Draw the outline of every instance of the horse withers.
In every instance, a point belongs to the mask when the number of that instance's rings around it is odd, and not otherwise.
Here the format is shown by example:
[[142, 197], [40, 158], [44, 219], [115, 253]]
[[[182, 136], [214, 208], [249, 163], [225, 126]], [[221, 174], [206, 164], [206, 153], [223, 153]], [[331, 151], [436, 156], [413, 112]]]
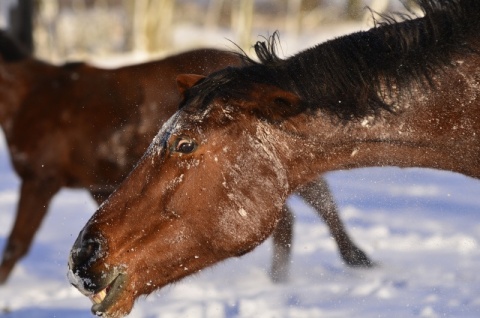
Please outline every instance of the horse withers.
[[[99, 204], [107, 198], [129, 172], [142, 155], [162, 124], [177, 110], [180, 99], [175, 80], [178, 73], [208, 74], [223, 67], [242, 64], [239, 56], [225, 51], [210, 49], [200, 49], [173, 56], [157, 61], [108, 70], [98, 68], [82, 63], [72, 63], [61, 66], [52, 65], [35, 59], [27, 54], [4, 32], [0, 30], [0, 124], [4, 130], [13, 165], [21, 181], [20, 197], [14, 225], [6, 244], [0, 269], [0, 283], [5, 283], [16, 263], [27, 253], [35, 234], [40, 226], [53, 196], [61, 187], [79, 187], [88, 189]], [[320, 179], [299, 190], [304, 199], [318, 209], [330, 228], [346, 263], [355, 266], [367, 266], [371, 263], [367, 256], [350, 240], [340, 221], [326, 183]], [[272, 278], [276, 280], [286, 280], [292, 237], [292, 218], [289, 210], [285, 207], [285, 216], [274, 235], [275, 251], [272, 267]]]
[[91, 218], [80, 233], [72, 249], [69, 261], [69, 280], [84, 294], [95, 300], [91, 311], [105, 317], [120, 317], [128, 314], [137, 298], [228, 258], [244, 254], [252, 250], [269, 236], [282, 218], [282, 207], [286, 198], [302, 185], [312, 182], [317, 175], [328, 171], [373, 166], [425, 167], [454, 171], [476, 178], [480, 177], [478, 161], [480, 154], [480, 37], [480, 0], [418, 0], [426, 16], [399, 22], [390, 19], [370, 30], [334, 39], [282, 61], [275, 53], [275, 41], [257, 43], [256, 48], [260, 63], [246, 58], [247, 66], [227, 68], [206, 77], [185, 75], [178, 78], [184, 97], [179, 110], [164, 124], [143, 157], [125, 180]]

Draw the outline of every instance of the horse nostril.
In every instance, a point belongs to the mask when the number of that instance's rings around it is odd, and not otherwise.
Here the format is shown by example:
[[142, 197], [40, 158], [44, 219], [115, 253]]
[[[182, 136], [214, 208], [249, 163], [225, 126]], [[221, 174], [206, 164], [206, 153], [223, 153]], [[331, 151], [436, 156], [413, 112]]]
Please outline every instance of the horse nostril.
[[79, 258], [84, 259], [93, 259], [96, 253], [99, 249], [99, 244], [95, 242], [89, 242], [85, 243], [79, 253]]
[[84, 239], [80, 236], [75, 243], [72, 249], [71, 256], [72, 265], [77, 266], [82, 266], [82, 267], [91, 265], [94, 262], [101, 256], [101, 245], [99, 241], [92, 239]]

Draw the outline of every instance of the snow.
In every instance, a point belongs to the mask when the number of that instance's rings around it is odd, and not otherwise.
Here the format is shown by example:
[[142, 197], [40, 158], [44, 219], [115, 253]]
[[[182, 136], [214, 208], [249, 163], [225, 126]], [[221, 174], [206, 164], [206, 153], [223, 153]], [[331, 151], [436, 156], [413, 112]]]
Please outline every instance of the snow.
[[[240, 258], [229, 260], [138, 300], [130, 317], [164, 318], [185, 317], [230, 318], [242, 317], [361, 317], [480, 317], [480, 250], [480, 184], [477, 180], [448, 172], [423, 169], [402, 169], [389, 167], [362, 169], [329, 173], [326, 177], [331, 187], [347, 229], [354, 239], [379, 266], [372, 269], [350, 269], [343, 264], [327, 228], [311, 209], [295, 196], [288, 201], [296, 213], [295, 233], [290, 282], [285, 284], [273, 284], [268, 275], [271, 260], [271, 242], [267, 241], [252, 252]], [[68, 283], [67, 276], [68, 253], [79, 232], [97, 207], [85, 190], [62, 190], [53, 200], [49, 212], [29, 254], [17, 266], [7, 285], [0, 287], [0, 317], [17, 318], [70, 317], [91, 317], [89, 300]], [[19, 182], [10, 165], [3, 135], [0, 136], [0, 246], [2, 250], [12, 225], [18, 193]], [[282, 43], [294, 43], [295, 49], [284, 46], [286, 56], [318, 42], [322, 32], [315, 41], [282, 39]], [[223, 37], [214, 40], [224, 41]]]

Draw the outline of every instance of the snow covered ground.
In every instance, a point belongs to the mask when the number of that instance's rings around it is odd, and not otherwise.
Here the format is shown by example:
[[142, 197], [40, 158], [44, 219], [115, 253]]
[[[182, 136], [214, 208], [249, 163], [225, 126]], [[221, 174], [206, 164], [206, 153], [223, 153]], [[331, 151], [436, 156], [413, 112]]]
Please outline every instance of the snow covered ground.
[[[480, 211], [480, 182], [460, 175], [447, 172], [419, 169], [376, 168], [330, 173], [327, 177], [347, 227], [354, 239], [380, 266], [373, 269], [350, 269], [343, 264], [326, 227], [312, 211], [295, 196], [288, 201], [296, 213], [294, 250], [291, 267], [291, 282], [277, 285], [270, 282], [268, 275], [271, 258], [271, 242], [267, 241], [253, 252], [237, 259], [232, 259], [159, 291], [138, 301], [130, 317], [188, 317], [225, 318], [248, 317], [366, 317], [480, 317]], [[0, 287], [0, 318], [90, 317], [90, 301], [68, 284], [66, 277], [68, 252], [79, 231], [95, 210], [95, 203], [84, 190], [64, 190], [55, 197], [45, 221], [29, 254], [17, 267], [7, 285]], [[11, 227], [17, 199], [19, 182], [10, 167], [2, 134], [0, 136], [0, 246], [2, 250]], [[287, 56], [324, 39], [322, 33], [316, 38], [300, 38], [295, 42], [282, 39]], [[228, 45], [222, 36], [214, 41]]]

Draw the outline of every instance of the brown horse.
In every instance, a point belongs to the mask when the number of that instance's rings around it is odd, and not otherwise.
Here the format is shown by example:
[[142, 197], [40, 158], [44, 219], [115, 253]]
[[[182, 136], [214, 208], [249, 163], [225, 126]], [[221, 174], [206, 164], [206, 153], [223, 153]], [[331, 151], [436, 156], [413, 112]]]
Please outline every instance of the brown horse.
[[427, 167], [454, 171], [476, 178], [480, 177], [480, 36], [480, 0], [419, 0], [426, 16], [397, 23], [391, 19], [368, 31], [356, 33], [324, 43], [285, 60], [278, 58], [274, 52], [275, 40], [255, 45], [260, 62], [249, 61], [247, 66], [227, 68], [206, 77], [190, 75], [179, 76], [178, 81], [184, 97], [179, 110], [163, 126], [145, 154], [127, 178], [98, 210], [80, 233], [72, 249], [69, 264], [69, 280], [83, 293], [94, 300], [93, 312], [106, 317], [119, 317], [129, 313], [135, 299], [225, 259], [247, 253], [268, 237], [282, 217], [282, 205], [288, 195], [326, 171], [371, 166]]
[[[62, 187], [83, 187], [89, 190], [98, 203], [103, 202], [120, 183], [145, 151], [161, 125], [177, 110], [181, 97], [178, 93], [175, 78], [180, 72], [207, 74], [229, 65], [238, 65], [242, 62], [238, 55], [223, 51], [208, 49], [192, 51], [158, 61], [111, 70], [100, 69], [81, 63], [54, 66], [37, 60], [27, 55], [4, 32], [0, 31], [0, 123], [4, 129], [15, 170], [23, 181], [15, 223], [5, 248], [3, 260], [0, 266], [0, 283], [4, 283], [18, 260], [26, 254], [46, 212], [51, 198]], [[318, 209], [320, 215], [324, 218], [339, 246], [342, 256], [347, 264], [354, 266], [367, 266], [371, 264], [367, 256], [349, 239], [339, 219], [326, 183], [320, 179], [299, 191], [305, 200]], [[274, 235], [275, 251], [272, 266], [272, 278], [278, 280], [286, 279], [292, 236], [291, 212], [285, 207], [285, 216]]]

